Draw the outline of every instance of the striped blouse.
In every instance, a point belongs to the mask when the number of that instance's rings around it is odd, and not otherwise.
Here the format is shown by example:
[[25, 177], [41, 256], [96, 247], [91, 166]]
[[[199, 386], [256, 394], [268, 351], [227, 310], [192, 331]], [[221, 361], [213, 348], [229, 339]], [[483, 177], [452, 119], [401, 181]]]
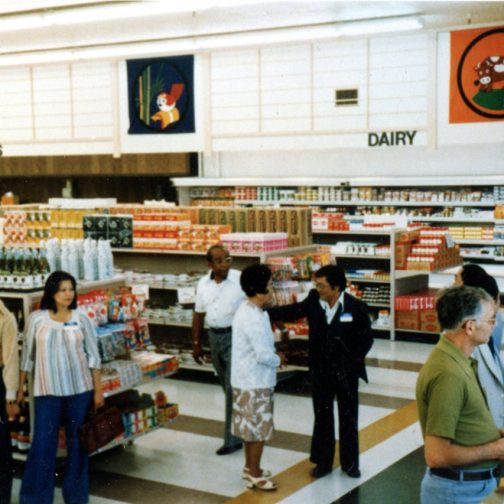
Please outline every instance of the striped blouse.
[[97, 346], [95, 328], [87, 315], [76, 310], [72, 311], [72, 318], [70, 322], [63, 323], [52, 320], [48, 310], [40, 310], [32, 313], [29, 319], [25, 333], [20, 369], [27, 372], [31, 372], [35, 366], [34, 389], [34, 396], [67, 396], [82, 393], [93, 389], [93, 383], [90, 368], [100, 369], [101, 362]]

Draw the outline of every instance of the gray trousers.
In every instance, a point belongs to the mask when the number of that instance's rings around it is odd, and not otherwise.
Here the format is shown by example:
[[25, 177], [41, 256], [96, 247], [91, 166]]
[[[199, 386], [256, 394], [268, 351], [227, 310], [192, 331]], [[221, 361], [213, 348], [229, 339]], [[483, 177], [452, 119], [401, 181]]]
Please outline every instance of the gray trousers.
[[231, 331], [218, 334], [209, 329], [209, 343], [211, 352], [212, 362], [222, 387], [225, 394], [225, 419], [224, 442], [225, 448], [243, 443], [241, 439], [231, 434], [232, 399], [231, 376]]

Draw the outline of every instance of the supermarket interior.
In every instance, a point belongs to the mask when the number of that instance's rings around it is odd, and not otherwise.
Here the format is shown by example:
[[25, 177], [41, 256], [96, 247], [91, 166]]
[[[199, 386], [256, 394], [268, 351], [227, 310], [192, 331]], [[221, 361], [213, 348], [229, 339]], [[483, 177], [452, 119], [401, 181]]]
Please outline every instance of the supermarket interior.
[[[501, 299], [504, 294], [504, 55], [504, 1], [230, 1], [93, 0], [0, 0], [0, 301], [15, 318], [20, 356], [34, 310], [39, 310], [48, 276], [61, 269], [77, 279], [78, 307], [92, 321], [101, 362], [101, 384], [106, 406], [118, 408], [122, 433], [89, 454], [89, 503], [380, 503], [419, 503], [426, 462], [416, 399], [417, 377], [441, 336], [435, 302], [464, 264], [478, 264], [496, 281]], [[202, 279], [215, 280], [206, 251], [218, 243], [228, 251], [233, 270], [265, 263], [273, 275], [273, 305], [282, 306], [308, 299], [317, 270], [335, 263], [346, 272], [346, 292], [366, 304], [373, 344], [365, 359], [368, 381], [358, 381], [360, 477], [350, 477], [340, 458], [336, 414], [336, 452], [330, 474], [316, 478], [310, 458], [314, 421], [310, 317], [272, 324], [275, 348], [288, 362], [277, 370], [274, 397], [274, 438], [266, 442], [261, 462], [279, 488], [263, 492], [244, 471], [244, 448], [218, 457], [226, 424], [226, 399], [219, 380], [211, 339], [232, 324], [212, 324], [209, 310], [201, 330], [202, 362], [194, 349], [197, 306], [202, 306]], [[19, 495], [35, 428], [34, 376], [21, 389], [20, 413], [8, 420], [15, 476], [10, 503], [26, 502]], [[63, 494], [67, 447], [64, 428], [59, 426], [54, 503], [71, 502]], [[504, 504], [504, 480], [483, 502]]]

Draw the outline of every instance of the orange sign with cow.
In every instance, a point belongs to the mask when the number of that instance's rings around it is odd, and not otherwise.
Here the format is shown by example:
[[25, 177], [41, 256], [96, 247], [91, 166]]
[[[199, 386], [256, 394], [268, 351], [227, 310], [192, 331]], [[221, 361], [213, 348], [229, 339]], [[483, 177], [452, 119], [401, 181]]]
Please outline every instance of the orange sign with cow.
[[449, 120], [450, 124], [459, 123], [490, 122], [504, 120], [504, 27], [483, 28], [455, 31], [450, 33], [450, 42], [451, 58]]

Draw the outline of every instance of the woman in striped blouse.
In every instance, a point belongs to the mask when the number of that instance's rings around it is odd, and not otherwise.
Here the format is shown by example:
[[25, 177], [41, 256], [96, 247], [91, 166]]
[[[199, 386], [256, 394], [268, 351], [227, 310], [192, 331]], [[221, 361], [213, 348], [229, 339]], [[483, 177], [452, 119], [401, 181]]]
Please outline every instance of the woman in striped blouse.
[[29, 372], [34, 369], [34, 383], [33, 390], [35, 409], [35, 420], [32, 444], [24, 470], [20, 499], [21, 503], [52, 504], [54, 495], [56, 458], [59, 427], [62, 421], [66, 432], [67, 462], [63, 486], [63, 495], [66, 504], [85, 504], [89, 501], [88, 478], [88, 454], [79, 448], [78, 432], [93, 401], [96, 409], [104, 404], [100, 378], [100, 358], [97, 346], [94, 326], [86, 315], [77, 310], [76, 280], [67, 272], [57, 271], [49, 276], [46, 283], [40, 309], [31, 314], [26, 328], [20, 370], [20, 385], [17, 401], [23, 401], [23, 385]]

